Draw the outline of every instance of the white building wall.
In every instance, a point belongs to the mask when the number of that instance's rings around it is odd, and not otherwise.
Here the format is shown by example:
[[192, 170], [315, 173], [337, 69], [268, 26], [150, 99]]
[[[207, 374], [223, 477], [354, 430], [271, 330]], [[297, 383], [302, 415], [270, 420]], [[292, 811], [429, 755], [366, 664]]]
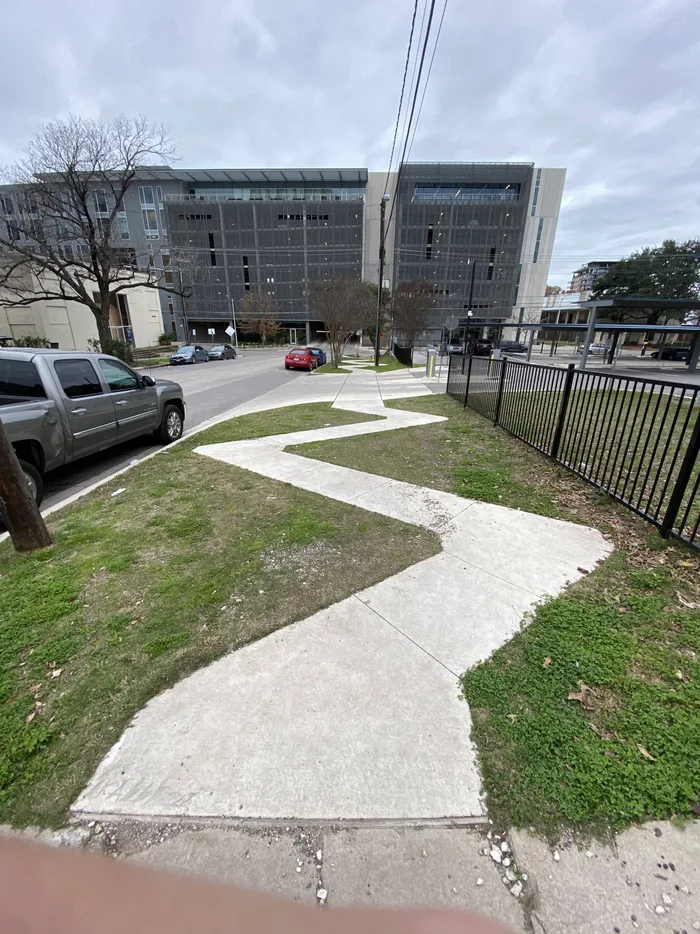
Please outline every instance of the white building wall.
[[[533, 186], [524, 236], [521, 257], [522, 266], [517, 299], [513, 309], [512, 320], [516, 321], [520, 320], [521, 308], [524, 322], [540, 320], [540, 315], [544, 302], [546, 288], [566, 173], [565, 169], [543, 168], [536, 171], [541, 171], [537, 203], [533, 215], [532, 208], [535, 186]], [[542, 220], [542, 228], [536, 262], [534, 261], [540, 220]]]
[[[363, 280], [376, 284], [378, 280], [381, 202], [387, 177], [386, 172], [368, 172], [368, 176], [364, 216]], [[395, 218], [393, 216], [390, 224], [386, 224], [385, 235], [385, 257], [384, 276], [385, 284], [393, 283]], [[385, 215], [387, 222], [391, 212], [397, 172], [391, 172], [389, 178], [388, 193], [390, 197], [386, 204]]]
[[[91, 311], [80, 303], [68, 300], [42, 300], [25, 307], [11, 307], [3, 304], [0, 294], [0, 337], [13, 337], [38, 336], [58, 345], [59, 349], [74, 350], [89, 350], [88, 340], [97, 339], [98, 335], [95, 319]], [[126, 291], [129, 312], [136, 348], [156, 345], [163, 330], [163, 325], [158, 291], [140, 287]]]

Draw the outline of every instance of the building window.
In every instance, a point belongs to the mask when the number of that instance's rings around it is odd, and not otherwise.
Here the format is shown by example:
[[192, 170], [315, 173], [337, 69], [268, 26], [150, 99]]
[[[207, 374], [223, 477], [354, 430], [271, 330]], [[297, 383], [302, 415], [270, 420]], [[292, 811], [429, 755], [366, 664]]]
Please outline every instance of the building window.
[[8, 221], [6, 223], [8, 234], [8, 239], [13, 242], [20, 241], [20, 231], [16, 225]]
[[517, 302], [519, 291], [522, 269], [522, 264], [519, 264], [518, 267], [516, 280], [514, 293], [513, 304], [515, 305]]
[[518, 200], [520, 191], [520, 185], [511, 183], [492, 184], [468, 183], [432, 184], [416, 183], [412, 200], [419, 201], [450, 201], [473, 202], [512, 201]]
[[106, 192], [104, 189], [98, 189], [93, 192], [93, 199], [94, 209], [97, 216], [108, 216], [109, 213], [108, 208]]
[[162, 187], [158, 186], [156, 189], [156, 196], [159, 209], [162, 210], [163, 208], [163, 196]]
[[159, 234], [156, 212], [154, 208], [142, 208], [142, 214], [145, 234], [147, 239], [159, 239]]
[[243, 265], [243, 269], [244, 289], [249, 292], [250, 289], [250, 281], [249, 270], [248, 257], [243, 255], [242, 259]]
[[490, 251], [489, 262], [487, 270], [487, 280], [492, 280], [494, 273], [494, 268], [496, 249], [495, 247], [491, 247]]
[[153, 194], [153, 188], [150, 186], [139, 186], [139, 195], [141, 206], [144, 207], [155, 208], [155, 204]]
[[0, 195], [0, 212], [5, 215], [10, 216], [14, 215], [14, 205], [13, 201], [11, 197], [6, 195]]
[[531, 210], [531, 216], [535, 216], [538, 201], [541, 178], [542, 169], [537, 169], [533, 198]]
[[128, 218], [126, 212], [119, 212], [117, 216], [120, 236], [120, 240], [130, 240], [130, 234], [128, 222]]
[[426, 254], [425, 256], [426, 260], [430, 260], [432, 256], [432, 248], [434, 233], [434, 228], [432, 224], [428, 224], [428, 228], [426, 242]]
[[533, 257], [533, 264], [538, 262], [538, 258], [543, 228], [544, 218], [539, 218], [536, 240]]
[[217, 266], [217, 261], [215, 247], [214, 236], [212, 232], [208, 232], [208, 236], [210, 263], [211, 266]]
[[170, 256], [169, 252], [163, 251], [161, 255], [164, 281], [168, 284], [173, 284], [173, 273], [170, 267]]

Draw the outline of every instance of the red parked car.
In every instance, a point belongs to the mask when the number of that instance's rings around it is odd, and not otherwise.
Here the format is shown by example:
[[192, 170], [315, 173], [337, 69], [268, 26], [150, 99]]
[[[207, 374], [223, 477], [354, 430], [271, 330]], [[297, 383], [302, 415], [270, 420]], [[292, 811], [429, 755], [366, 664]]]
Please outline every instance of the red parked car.
[[285, 369], [305, 369], [311, 371], [319, 366], [318, 358], [309, 348], [294, 348], [285, 356]]

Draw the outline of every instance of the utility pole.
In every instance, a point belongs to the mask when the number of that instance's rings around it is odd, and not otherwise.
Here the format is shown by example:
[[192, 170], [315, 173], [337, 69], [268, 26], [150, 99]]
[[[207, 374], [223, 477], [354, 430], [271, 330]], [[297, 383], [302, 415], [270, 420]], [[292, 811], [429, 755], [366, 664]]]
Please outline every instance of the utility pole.
[[385, 256], [385, 216], [386, 204], [388, 200], [388, 195], [384, 194], [380, 204], [380, 236], [379, 259], [379, 274], [377, 300], [375, 347], [375, 366], [379, 367], [380, 351], [380, 340], [381, 310], [383, 283]]
[[0, 419], [0, 504], [3, 508], [3, 517], [16, 550], [20, 552], [32, 551], [50, 546], [52, 541], [35, 501], [27, 485], [24, 473]]

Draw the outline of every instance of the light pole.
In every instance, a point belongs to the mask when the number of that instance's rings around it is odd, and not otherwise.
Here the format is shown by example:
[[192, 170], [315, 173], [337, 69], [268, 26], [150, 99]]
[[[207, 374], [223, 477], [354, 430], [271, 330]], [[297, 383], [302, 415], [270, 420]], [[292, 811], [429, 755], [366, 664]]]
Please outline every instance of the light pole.
[[380, 208], [380, 237], [379, 260], [379, 271], [377, 301], [375, 346], [375, 366], [379, 367], [380, 351], [380, 341], [381, 309], [385, 254], [385, 232], [384, 227], [386, 204], [389, 198], [388, 194], [384, 194], [381, 201]]
[[238, 332], [236, 320], [235, 307], [235, 302], [231, 298], [234, 334], [235, 344], [237, 350], [239, 346], [238, 339]]

